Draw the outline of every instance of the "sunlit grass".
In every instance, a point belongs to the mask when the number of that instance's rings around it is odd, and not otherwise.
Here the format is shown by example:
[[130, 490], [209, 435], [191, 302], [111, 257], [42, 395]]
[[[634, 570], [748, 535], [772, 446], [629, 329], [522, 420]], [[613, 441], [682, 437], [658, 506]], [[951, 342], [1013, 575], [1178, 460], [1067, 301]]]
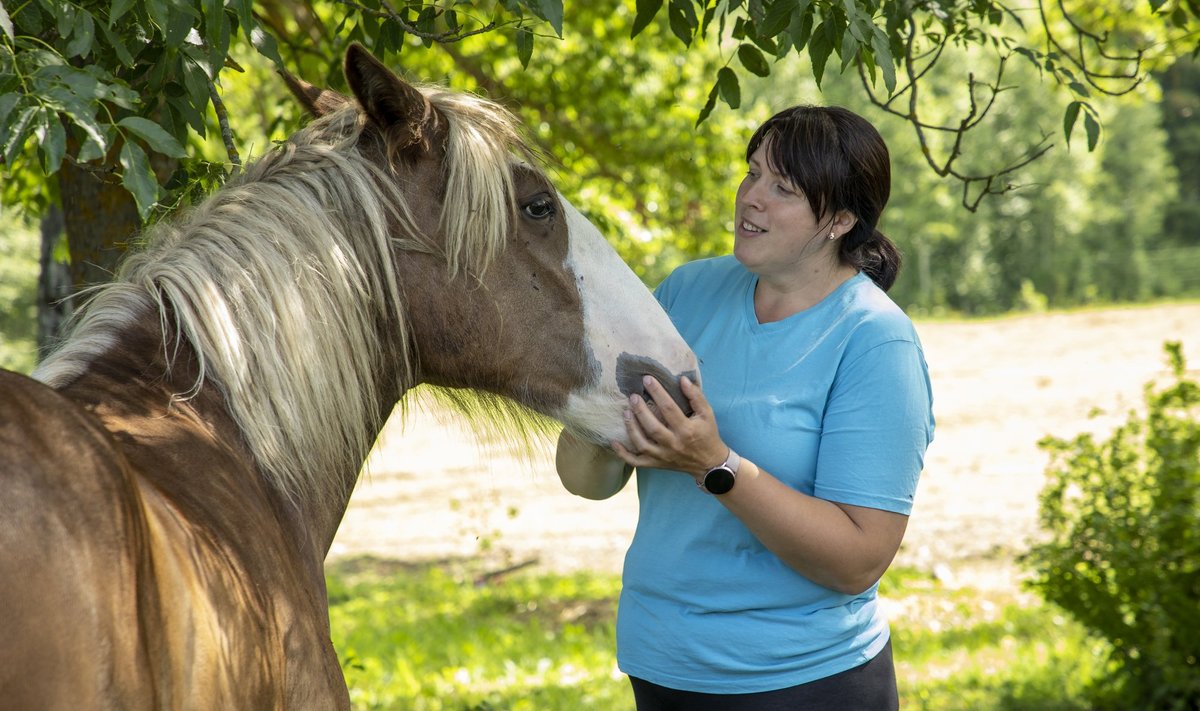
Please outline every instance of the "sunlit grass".
[[[627, 681], [615, 666], [614, 624], [619, 577], [588, 573], [568, 575], [524, 573], [485, 579], [470, 561], [419, 567], [362, 558], [331, 564], [329, 574], [333, 639], [341, 656], [355, 709], [467, 710], [626, 711], [634, 708]], [[908, 570], [897, 570], [884, 583], [891, 613], [902, 708], [906, 710], [1080, 711], [1090, 708], [1084, 693], [1088, 683], [1103, 673], [1104, 649], [1061, 613], [1024, 593], [947, 588], [930, 577]]]
[[342, 659], [355, 709], [538, 709], [630, 709], [626, 682], [615, 669], [613, 620], [620, 580], [610, 575], [521, 575], [485, 579], [467, 565], [408, 568], [362, 561], [332, 566], [329, 581], [334, 642]]
[[0, 226], [0, 244], [6, 254], [0, 258], [0, 367], [23, 372], [31, 372], [36, 362], [36, 342], [37, 314], [35, 302], [39, 268], [38, 256], [39, 236], [35, 229], [18, 224]]

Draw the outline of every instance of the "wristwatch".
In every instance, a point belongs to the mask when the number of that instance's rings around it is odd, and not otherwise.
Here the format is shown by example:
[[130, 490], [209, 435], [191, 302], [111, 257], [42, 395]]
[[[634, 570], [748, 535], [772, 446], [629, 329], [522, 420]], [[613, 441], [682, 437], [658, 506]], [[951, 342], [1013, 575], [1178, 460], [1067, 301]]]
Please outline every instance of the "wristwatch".
[[705, 474], [697, 483], [701, 489], [712, 495], [722, 495], [728, 493], [734, 486], [737, 472], [740, 466], [741, 460], [740, 456], [730, 448], [726, 461], [708, 470]]

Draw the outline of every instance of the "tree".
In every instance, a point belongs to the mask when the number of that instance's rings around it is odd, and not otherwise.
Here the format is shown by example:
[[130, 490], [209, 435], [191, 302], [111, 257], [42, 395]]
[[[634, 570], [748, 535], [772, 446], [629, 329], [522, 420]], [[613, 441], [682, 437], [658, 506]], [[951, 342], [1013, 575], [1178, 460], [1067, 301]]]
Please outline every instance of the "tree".
[[[337, 58], [348, 41], [361, 41], [383, 55], [412, 54], [413, 43], [440, 48], [485, 89], [502, 56], [507, 58], [505, 82], [521, 82], [516, 66], [533, 67], [534, 50], [550, 55], [558, 45], [543, 38], [565, 36], [562, 0], [478, 0], [474, 2], [407, 0], [116, 0], [25, 0], [19, 5], [0, 6], [0, 156], [6, 173], [0, 200], [42, 215], [50, 204], [62, 204], [75, 283], [103, 281], [139, 222], [151, 217], [166, 188], [180, 188], [215, 172], [184, 149], [214, 131], [220, 137], [230, 169], [239, 165], [235, 124], [226, 111], [222, 77], [237, 69], [237, 48], [249, 46], [276, 64], [324, 71], [330, 84], [339, 83]], [[1004, 178], [1046, 152], [1049, 137], [1037, 136], [1012, 159], [968, 169], [963, 136], [983, 122], [1005, 90], [1008, 63], [1023, 59], [1074, 94], [1061, 123], [1067, 138], [1081, 122], [1090, 148], [1099, 138], [1100, 125], [1092, 94], [1126, 91], [1177, 49], [1170, 41], [1189, 30], [1197, 13], [1195, 0], [1151, 0], [1124, 15], [1090, 2], [1073, 9], [1040, 3], [1033, 19], [993, 0], [718, 0], [639, 0], [625, 28], [637, 42], [631, 64], [645, 72], [662, 56], [644, 40], [669, 33], [684, 44], [683, 59], [699, 56], [712, 85], [707, 97], [691, 95], [691, 82], [658, 83], [656, 91], [675, 92], [676, 114], [696, 115], [703, 124], [714, 119], [717, 100], [736, 109], [750, 78], [770, 75], [784, 57], [804, 55], [818, 84], [828, 75], [835, 55], [842, 71], [855, 71], [868, 98], [911, 123], [927, 162], [937, 174], [963, 182], [963, 203], [974, 210], [985, 195], [1010, 189]], [[950, 69], [944, 58], [963, 46], [991, 56], [989, 79], [969, 73], [960, 82], [960, 115], [934, 115], [951, 102], [924, 92], [931, 79]], [[603, 35], [593, 62], [616, 61], [624, 37], [609, 33], [604, 15], [619, 17], [623, 5], [575, 8], [579, 34]], [[549, 107], [565, 120], [595, 110], [581, 92], [574, 104]], [[485, 37], [491, 43], [473, 54], [457, 50], [465, 41]], [[579, 131], [572, 140], [595, 147], [603, 141]], [[704, 205], [696, 205], [697, 220], [716, 220]], [[651, 201], [637, 209], [639, 219], [654, 214]], [[592, 72], [593, 78], [611, 89], [611, 78]], [[628, 96], [642, 89], [638, 77]], [[663, 199], [679, 199], [664, 187]], [[647, 103], [665, 103], [661, 93]]]
[[[173, 179], [190, 132], [203, 137], [209, 129], [206, 113], [212, 108], [232, 166], [240, 164], [220, 90], [222, 72], [229, 67], [231, 51], [240, 39], [282, 66], [275, 36], [264, 28], [266, 18], [311, 15], [311, 4], [262, 3], [257, 11], [250, 0], [116, 0], [31, 0], [8, 10], [0, 4], [0, 155], [9, 176], [36, 168], [58, 179], [48, 187], [6, 179], [2, 199], [43, 212], [51, 201], [62, 205], [76, 285], [106, 280], [128, 239], [149, 215]], [[561, 2], [515, 0], [494, 8], [494, 18], [475, 27], [459, 23], [457, 12], [414, 1], [390, 10], [389, 23], [372, 27], [378, 44], [385, 46], [405, 32], [446, 43], [478, 31], [548, 22], [561, 33]], [[349, 3], [364, 18], [374, 16], [368, 6]]]

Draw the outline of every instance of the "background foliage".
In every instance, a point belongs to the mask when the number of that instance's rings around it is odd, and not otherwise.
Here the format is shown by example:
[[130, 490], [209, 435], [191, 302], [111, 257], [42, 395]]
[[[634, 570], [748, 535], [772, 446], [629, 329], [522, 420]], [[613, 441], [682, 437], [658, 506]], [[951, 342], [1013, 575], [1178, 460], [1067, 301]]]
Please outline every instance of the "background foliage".
[[1170, 343], [1167, 350], [1173, 382], [1160, 387], [1146, 385], [1146, 413], [1130, 413], [1128, 421], [1103, 440], [1087, 432], [1069, 440], [1048, 437], [1042, 444], [1052, 455], [1047, 485], [1041, 497], [1041, 522], [1048, 538], [1031, 551], [1026, 561], [1036, 570], [1033, 586], [1046, 599], [1057, 604], [1111, 645], [1111, 659], [1119, 672], [1110, 676], [1108, 693], [1116, 707], [1183, 711], [1200, 707], [1200, 613], [1200, 530], [1196, 525], [1200, 517], [1200, 385], [1188, 377], [1179, 343]]
[[[272, 73], [277, 63], [310, 80], [341, 86], [339, 57], [349, 41], [363, 41], [410, 76], [487, 94], [516, 110], [554, 165], [561, 190], [605, 231], [626, 260], [652, 285], [680, 262], [729, 249], [733, 191], [742, 171], [742, 148], [753, 127], [773, 111], [798, 102], [841, 102], [876, 122], [893, 150], [894, 195], [882, 226], [910, 258], [893, 295], [914, 313], [986, 313], [1200, 293], [1200, 240], [1194, 213], [1200, 191], [1194, 115], [1200, 108], [1200, 71], [1183, 54], [1196, 44], [1191, 3], [1084, 4], [1040, 16], [989, 2], [919, 4], [902, 16], [897, 3], [753, 2], [614, 2], [563, 5], [552, 2], [405, 3], [277, 0], [261, 3], [29, 0], [11, 7], [0, 35], [0, 146], [5, 167], [0, 199], [7, 222], [39, 219], [63, 200], [61, 175], [74, 171], [108, 184], [118, 179], [136, 198], [108, 237], [85, 236], [57, 251], [70, 254], [76, 286], [103, 278], [143, 218], [155, 219], [215, 188], [240, 161], [260, 154], [298, 125], [301, 115]], [[1120, 97], [1103, 94], [1056, 44], [1071, 20], [1091, 35], [1111, 37], [1110, 54], [1137, 59], [1101, 65], [1118, 77], [1103, 85]], [[1065, 145], [1066, 126], [1101, 130], [1103, 140], [1090, 152], [1084, 135]], [[891, 98], [885, 70], [898, 58], [924, 70], [916, 86], [902, 60]], [[84, 231], [107, 218], [97, 214], [72, 229]], [[961, 177], [1000, 176], [988, 186]], [[967, 121], [971, 131], [937, 130]], [[978, 202], [987, 189], [1007, 194]]]

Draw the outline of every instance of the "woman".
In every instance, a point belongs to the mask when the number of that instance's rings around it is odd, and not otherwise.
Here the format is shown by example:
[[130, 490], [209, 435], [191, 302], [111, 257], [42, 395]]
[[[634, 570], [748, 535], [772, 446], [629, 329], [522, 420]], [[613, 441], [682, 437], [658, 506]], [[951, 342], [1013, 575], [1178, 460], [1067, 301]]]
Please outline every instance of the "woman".
[[899, 252], [875, 227], [891, 190], [887, 146], [869, 122], [844, 108], [800, 106], [779, 113], [758, 129], [747, 146], [748, 171], [736, 194], [734, 255], [690, 263], [676, 270], [655, 292], [700, 359], [705, 390], [685, 378], [680, 384], [694, 411], [687, 417], [653, 378], [644, 383], [651, 402], [633, 394], [625, 416], [632, 449], [613, 443], [611, 451], [562, 433], [556, 468], [568, 491], [596, 500], [615, 495], [638, 469], [639, 523], [625, 562], [617, 626], [619, 667], [630, 676], [639, 711], [722, 709], [896, 709], [898, 704], [888, 625], [877, 604], [876, 585], [900, 546], [933, 427], [931, 390], [921, 346], [910, 320], [885, 294], [899, 271]]

